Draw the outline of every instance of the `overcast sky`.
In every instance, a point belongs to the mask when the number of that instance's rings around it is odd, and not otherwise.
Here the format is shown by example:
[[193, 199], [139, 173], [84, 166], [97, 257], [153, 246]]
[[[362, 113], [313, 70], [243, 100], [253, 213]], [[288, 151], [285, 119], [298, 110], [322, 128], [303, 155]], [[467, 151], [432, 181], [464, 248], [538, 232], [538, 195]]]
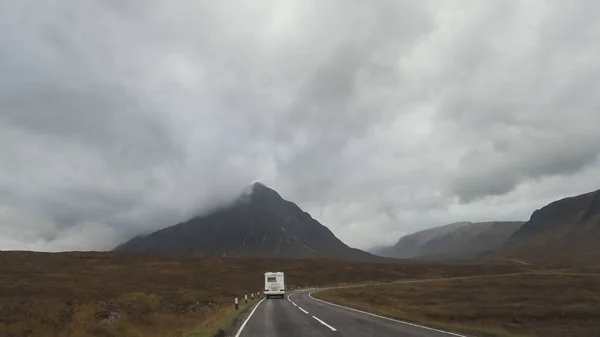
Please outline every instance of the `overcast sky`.
[[394, 243], [404, 234], [456, 221], [527, 220], [533, 211], [553, 200], [600, 189], [600, 1], [475, 0], [471, 1], [262, 1], [192, 1], [104, 0], [100, 1], [0, 0], [0, 249], [65, 250], [106, 250], [138, 233], [166, 227], [235, 197], [250, 183], [260, 180], [309, 212], [349, 245], [361, 248]]

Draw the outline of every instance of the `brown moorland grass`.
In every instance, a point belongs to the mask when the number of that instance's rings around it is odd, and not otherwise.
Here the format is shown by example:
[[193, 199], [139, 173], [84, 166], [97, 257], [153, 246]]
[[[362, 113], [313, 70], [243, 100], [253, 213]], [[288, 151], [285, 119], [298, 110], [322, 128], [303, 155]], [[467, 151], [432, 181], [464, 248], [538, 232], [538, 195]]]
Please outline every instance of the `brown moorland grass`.
[[403, 320], [476, 336], [496, 337], [513, 336], [574, 337], [600, 337], [600, 275], [584, 275], [571, 272], [563, 274], [551, 273], [478, 278], [454, 280], [440, 280], [432, 282], [421, 282], [329, 290], [314, 294], [317, 298]]
[[178, 336], [209, 336], [231, 323], [237, 312], [232, 312], [233, 297], [261, 291], [265, 271], [285, 271], [287, 286], [291, 288], [393, 281], [407, 279], [509, 273], [523, 271], [525, 267], [512, 264], [465, 265], [457, 266], [437, 264], [347, 262], [324, 260], [229, 259], [207, 259], [107, 252], [36, 253], [32, 252], [0, 252], [0, 336], [20, 337], [25, 336], [63, 337], [78, 336], [131, 336], [160, 337]]

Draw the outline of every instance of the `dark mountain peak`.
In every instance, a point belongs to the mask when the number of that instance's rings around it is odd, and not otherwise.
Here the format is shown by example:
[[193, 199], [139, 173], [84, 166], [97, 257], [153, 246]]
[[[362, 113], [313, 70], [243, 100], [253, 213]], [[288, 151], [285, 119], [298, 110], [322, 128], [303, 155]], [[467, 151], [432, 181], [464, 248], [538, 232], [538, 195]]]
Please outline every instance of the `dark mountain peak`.
[[365, 260], [379, 260], [380, 258], [362, 251], [348, 247], [329, 230], [294, 203], [283, 198], [274, 190], [261, 183], [257, 182], [249, 186], [233, 204], [226, 205], [211, 213], [196, 217], [187, 221], [158, 231], [143, 237], [137, 237], [117, 247], [119, 251], [177, 254], [188, 254], [217, 257], [223, 256], [254, 257], [324, 258], [331, 258]]
[[288, 203], [278, 192], [259, 182], [255, 182], [247, 187], [241, 195], [237, 198], [233, 204], [233, 206], [251, 206], [251, 205], [263, 208], [275, 208], [273, 209], [281, 208], [284, 204]]
[[262, 190], [260, 189], [267, 190], [273, 190], [264, 184], [260, 182], [254, 182], [252, 185], [253, 190]]
[[280, 200], [284, 199], [279, 195], [279, 193], [263, 184], [259, 182], [255, 182], [251, 187], [250, 193], [253, 199], [264, 200]]

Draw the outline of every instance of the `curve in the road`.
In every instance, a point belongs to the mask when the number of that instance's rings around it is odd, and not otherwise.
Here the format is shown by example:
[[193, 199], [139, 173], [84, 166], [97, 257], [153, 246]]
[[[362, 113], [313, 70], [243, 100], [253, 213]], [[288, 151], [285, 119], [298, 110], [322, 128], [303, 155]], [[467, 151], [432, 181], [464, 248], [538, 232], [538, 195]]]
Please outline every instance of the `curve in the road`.
[[263, 298], [262, 300], [258, 302], [241, 326], [235, 337], [239, 337], [243, 330], [246, 325], [254, 313], [258, 308], [260, 305], [266, 298]]
[[255, 307], [237, 333], [235, 337], [305, 337], [325, 337], [344, 336], [348, 337], [369, 336], [438, 337], [465, 337], [465, 336], [397, 320], [327, 302], [313, 297], [311, 291], [299, 291], [289, 295], [286, 300], [261, 300]]
[[467, 336], [447, 331], [437, 329], [425, 326], [412, 323], [391, 318], [364, 311], [344, 306], [333, 303], [316, 298], [312, 296], [315, 293], [322, 291], [321, 289], [320, 291], [310, 292], [309, 297], [314, 300], [333, 306], [360, 313], [363, 314], [394, 322], [432, 331], [445, 334], [449, 336], [462, 337], [467, 337]]
[[[343, 306], [312, 297], [312, 293], [325, 290], [371, 286], [378, 284], [356, 285], [326, 288], [311, 292], [306, 290], [293, 292], [284, 300], [262, 300], [258, 302], [240, 328], [235, 337], [277, 337], [281, 336], [292, 337], [320, 337], [343, 336], [349, 337], [368, 336], [437, 337], [467, 337], [460, 334], [441, 330], [395, 319], [356, 309]], [[600, 276], [600, 274], [557, 272], [531, 272], [444, 278], [437, 279], [405, 280], [379, 284], [380, 285], [404, 283], [430, 282], [518, 275], [575, 275]]]

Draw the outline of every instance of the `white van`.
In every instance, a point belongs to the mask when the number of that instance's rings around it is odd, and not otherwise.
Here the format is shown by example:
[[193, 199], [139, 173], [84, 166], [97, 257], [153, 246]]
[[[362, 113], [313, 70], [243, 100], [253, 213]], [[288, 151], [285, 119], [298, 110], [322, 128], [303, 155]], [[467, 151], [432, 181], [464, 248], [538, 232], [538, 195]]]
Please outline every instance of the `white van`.
[[277, 297], [284, 298], [285, 294], [284, 272], [265, 272], [265, 282], [264, 293], [266, 298]]

